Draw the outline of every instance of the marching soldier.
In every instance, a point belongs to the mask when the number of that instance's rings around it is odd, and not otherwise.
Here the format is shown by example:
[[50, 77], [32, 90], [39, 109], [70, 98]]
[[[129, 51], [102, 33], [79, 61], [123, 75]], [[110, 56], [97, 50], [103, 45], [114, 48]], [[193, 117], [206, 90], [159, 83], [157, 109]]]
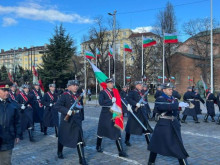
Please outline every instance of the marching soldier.
[[150, 140], [150, 135], [153, 131], [151, 127], [148, 122], [146, 107], [144, 103], [139, 103], [139, 102], [143, 96], [142, 91], [143, 88], [142, 81], [136, 81], [135, 84], [135, 89], [129, 92], [127, 98], [128, 103], [132, 106], [133, 113], [134, 113], [147, 129], [147, 131], [145, 131], [135, 118], [131, 115], [129, 115], [126, 127], [125, 129], [126, 133], [125, 139], [125, 143], [127, 146], [131, 146], [130, 142], [129, 142], [131, 133], [132, 134], [137, 135], [141, 135], [144, 133], [147, 144], [149, 144]]
[[148, 86], [147, 85], [143, 85], [143, 89], [142, 92], [143, 96], [147, 91], [147, 94], [146, 94], [144, 99], [145, 103], [144, 102], [146, 110], [148, 119], [152, 118], [150, 117], [151, 111], [148, 101], [148, 92], [149, 94]]
[[[193, 108], [191, 107], [192, 108], [189, 107], [185, 108], [184, 113], [183, 111], [183, 116], [181, 122], [182, 123], [186, 123], [185, 121], [187, 117], [188, 116], [192, 116], [195, 122], [196, 123], [200, 123], [198, 120], [196, 111], [195, 106]], [[190, 103], [194, 105], [195, 93], [192, 91], [192, 87], [191, 86], [187, 88], [187, 92], [184, 94], [183, 98], [185, 102], [192, 102]]]
[[[220, 93], [218, 93], [217, 98], [217, 104], [219, 108], [219, 112], [220, 110]], [[220, 126], [220, 115], [219, 115], [217, 120], [217, 124], [219, 124]]]
[[16, 90], [17, 86], [14, 84], [10, 87], [9, 96], [10, 98], [15, 101], [16, 99]]
[[28, 130], [29, 138], [30, 141], [33, 142], [35, 141], [33, 137], [33, 110], [31, 105], [32, 103], [32, 95], [30, 95], [29, 90], [29, 85], [24, 84], [23, 86], [22, 84], [22, 90], [19, 94], [16, 99], [17, 101], [21, 106], [20, 110], [21, 128], [22, 133], [21, 134], [21, 138], [19, 139], [23, 140], [23, 133], [26, 129]]
[[[125, 103], [127, 102], [126, 99], [126, 98], [128, 94], [127, 90], [127, 86], [123, 86], [121, 93], [120, 91], [121, 100], [122, 98]], [[128, 114], [128, 111], [125, 105], [123, 103], [122, 106], [123, 116], [125, 116], [125, 113]]]
[[54, 84], [49, 84], [49, 91], [46, 93], [45, 94], [42, 99], [42, 103], [45, 107], [43, 119], [44, 131], [44, 135], [47, 135], [47, 127], [55, 127], [55, 132], [57, 138], [58, 136], [58, 125], [59, 121], [58, 117], [58, 113], [57, 109], [54, 108], [55, 103], [56, 104], [58, 96], [57, 95], [55, 92], [55, 89], [56, 85]]
[[41, 102], [42, 96], [40, 88], [40, 84], [39, 83], [35, 83], [34, 85], [34, 89], [30, 92], [33, 97], [33, 102], [32, 104], [34, 112], [34, 123], [40, 123], [41, 132], [44, 132], [43, 123], [42, 125], [43, 120], [43, 116], [44, 108], [42, 103]]
[[21, 131], [20, 125], [19, 110], [19, 105], [13, 100], [9, 97], [9, 88], [10, 82], [0, 82], [0, 164], [3, 165], [10, 165], [11, 163], [12, 151], [14, 147], [14, 144], [19, 142], [19, 138]]
[[96, 148], [97, 152], [103, 152], [102, 147], [101, 149], [102, 138], [105, 137], [110, 138], [108, 139], [114, 140], [116, 141], [116, 145], [118, 149], [120, 158], [121, 157], [127, 157], [127, 155], [124, 150], [122, 145], [121, 138], [121, 133], [119, 129], [114, 126], [114, 122], [112, 119], [112, 113], [110, 110], [110, 106], [112, 106], [116, 101], [116, 97], [115, 99], [112, 89], [113, 91], [114, 83], [112, 78], [106, 80], [107, 88], [101, 91], [99, 95], [99, 103], [102, 107], [102, 108], [99, 119], [97, 135], [97, 139]]
[[[67, 91], [63, 93], [56, 103], [54, 108], [60, 112], [61, 114], [58, 136], [58, 150], [57, 154], [59, 159], [64, 159], [63, 154], [63, 147], [65, 146], [71, 148], [77, 148], [78, 153], [79, 157], [79, 163], [85, 165], [87, 164], [84, 155], [83, 131], [82, 129], [83, 111], [83, 98], [81, 98], [74, 108], [74, 111], [70, 110], [70, 108], [75, 102], [78, 98], [80, 94], [77, 92], [79, 87], [79, 83], [78, 80], [69, 80], [67, 84]], [[69, 118], [67, 122], [64, 120], [67, 114]]]
[[214, 115], [215, 117], [215, 110], [214, 103], [216, 103], [216, 99], [217, 100], [214, 94], [212, 93], [211, 92], [211, 88], [209, 88], [207, 93], [206, 100], [207, 113], [204, 118], [204, 122], [208, 122], [207, 119], [208, 121], [208, 116], [211, 116], [212, 122], [215, 122]]
[[[161, 96], [162, 92], [162, 85], [158, 85], [157, 88], [156, 92], [154, 96], [155, 100], [160, 96]], [[155, 120], [155, 119], [157, 112], [156, 107], [154, 107], [153, 114], [151, 120]]]
[[159, 119], [155, 127], [154, 132], [149, 145], [148, 146], [148, 150], [150, 151], [150, 155], [148, 165], [154, 165], [158, 153], [159, 154], [165, 156], [169, 156], [174, 157], [178, 159], [180, 165], [187, 165], [187, 163], [186, 159], [188, 156], [188, 154], [185, 149], [182, 141], [180, 128], [180, 124], [176, 117], [177, 117], [179, 107], [188, 106], [187, 103], [178, 103], [178, 101], [172, 96], [172, 92], [173, 84], [169, 83], [165, 84], [164, 83], [164, 87], [162, 95], [156, 99], [156, 103], [155, 105], [159, 114]]
[[[176, 88], [174, 85], [172, 96], [179, 101], [181, 98], [181, 96], [176, 89]], [[177, 119], [180, 120], [179, 114], [180, 114], [181, 109], [179, 106], [178, 116], [177, 114]]]
[[201, 113], [202, 111], [200, 107], [200, 103], [201, 101], [204, 105], [205, 102], [201, 97], [199, 93], [198, 88], [194, 88], [195, 97], [194, 98], [194, 102], [195, 108], [197, 115], [199, 114], [203, 114]]

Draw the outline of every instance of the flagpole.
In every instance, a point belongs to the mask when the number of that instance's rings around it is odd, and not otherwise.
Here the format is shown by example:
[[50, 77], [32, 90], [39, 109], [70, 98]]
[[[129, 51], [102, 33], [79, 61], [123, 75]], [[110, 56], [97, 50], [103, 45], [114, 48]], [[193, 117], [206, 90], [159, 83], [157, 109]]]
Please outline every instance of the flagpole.
[[143, 67], [143, 34], [142, 36], [142, 74], [141, 79], [142, 77], [142, 83], [143, 81], [143, 76], [144, 72]]
[[84, 58], [84, 82], [85, 80], [84, 84], [85, 82], [85, 87], [84, 87], [86, 91], [87, 85], [86, 72], [86, 56], [83, 50]]
[[[98, 93], [97, 89], [98, 91], [97, 86], [97, 78], [96, 81], [96, 106], [97, 104], [97, 91]], [[96, 67], [98, 67], [97, 64], [97, 54], [96, 57]]]
[[164, 77], [165, 75], [165, 50], [164, 37], [164, 32], [163, 34], [163, 84], [165, 81]]
[[126, 55], [124, 50], [123, 57], [124, 61], [123, 62], [123, 77], [124, 83], [123, 83], [125, 87], [125, 66], [126, 68], [125, 63], [125, 55]]
[[214, 89], [213, 76], [213, 19], [212, 21], [213, 15], [213, 11], [212, 6], [213, 8], [213, 4], [212, 0], [210, 0], [210, 25], [211, 23], [210, 28], [211, 28], [210, 31], [211, 29], [210, 34], [210, 41], [211, 39], [210, 45], [211, 43], [210, 48], [211, 52], [209, 53], [211, 53], [210, 56], [211, 73], [210, 76], [211, 74], [210, 83], [211, 81], [210, 85], [212, 94], [214, 90], [213, 87]]
[[110, 77], [110, 55], [109, 57], [109, 79]]

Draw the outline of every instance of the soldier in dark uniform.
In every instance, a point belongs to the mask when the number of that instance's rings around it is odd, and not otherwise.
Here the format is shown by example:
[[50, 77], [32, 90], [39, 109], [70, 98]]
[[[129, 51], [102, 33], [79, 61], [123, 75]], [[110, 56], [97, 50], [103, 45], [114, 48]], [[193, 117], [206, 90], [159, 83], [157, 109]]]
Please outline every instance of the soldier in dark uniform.
[[178, 159], [180, 165], [186, 165], [187, 163], [186, 159], [188, 156], [188, 154], [184, 148], [181, 136], [180, 124], [176, 117], [177, 117], [179, 107], [188, 106], [188, 104], [186, 103], [178, 103], [178, 101], [172, 96], [172, 92], [173, 84], [169, 83], [165, 84], [164, 83], [164, 87], [162, 95], [156, 99], [156, 102], [161, 102], [161, 104], [157, 103], [155, 105], [159, 114], [159, 119], [156, 125], [149, 145], [148, 146], [148, 150], [150, 151], [150, 155], [148, 165], [154, 165], [158, 153], [159, 154], [165, 156], [169, 156], [174, 157]]
[[[157, 88], [156, 92], [154, 96], [155, 100], [160, 96], [161, 96], [162, 92], [162, 85], [158, 85]], [[156, 115], [157, 111], [155, 106], [153, 112], [153, 114], [151, 120], [155, 120]]]
[[45, 106], [43, 119], [44, 131], [44, 135], [47, 135], [47, 127], [55, 127], [55, 132], [57, 138], [58, 136], [58, 125], [59, 121], [58, 117], [58, 113], [57, 109], [54, 108], [55, 103], [56, 104], [58, 96], [57, 95], [55, 92], [55, 89], [56, 85], [54, 84], [49, 84], [49, 91], [46, 93], [44, 95], [42, 99], [42, 104]]
[[21, 125], [21, 129], [22, 133], [21, 134], [21, 138], [19, 139], [23, 140], [23, 132], [27, 129], [28, 129], [29, 139], [32, 143], [33, 142], [35, 141], [33, 137], [33, 109], [31, 105], [33, 99], [31, 94], [30, 96], [29, 89], [29, 85], [24, 84], [23, 86], [22, 84], [22, 90], [19, 94], [16, 99], [17, 101], [21, 106], [20, 113]]
[[40, 84], [38, 83], [34, 83], [36, 84], [32, 84], [34, 85], [34, 89], [30, 92], [33, 97], [33, 101], [32, 105], [34, 112], [34, 123], [40, 123], [41, 132], [44, 132], [43, 123], [42, 125], [43, 120], [43, 116], [44, 108], [42, 103], [41, 102], [42, 96], [40, 88]]
[[146, 94], [144, 99], [145, 103], [144, 102], [146, 110], [147, 111], [147, 115], [148, 119], [152, 118], [150, 117], [151, 111], [148, 101], [148, 94], [149, 92], [147, 84], [146, 84], [144, 85], [143, 86], [142, 92], [143, 96], [147, 91], [147, 94]]
[[198, 88], [194, 88], [195, 97], [194, 98], [194, 102], [192, 103], [194, 103], [197, 115], [199, 114], [203, 114], [201, 113], [202, 111], [200, 107], [200, 103], [201, 101], [204, 105], [205, 102], [201, 97], [199, 93]]
[[[128, 86], [123, 86], [121, 93], [120, 91], [121, 100], [122, 98], [124, 102], [127, 103], [127, 102], [126, 98], [128, 94], [127, 87]], [[128, 112], [126, 107], [123, 103], [122, 106], [123, 116], [126, 116], [124, 115], [129, 113]]]
[[17, 88], [16, 84], [14, 84], [10, 87], [9, 96], [12, 100], [16, 100], [16, 95], [17, 97], [16, 92], [16, 88]]
[[137, 135], [142, 135], [144, 132], [147, 144], [149, 144], [150, 140], [150, 135], [153, 131], [150, 125], [149, 124], [147, 114], [146, 107], [144, 103], [139, 103], [140, 99], [143, 97], [142, 90], [143, 88], [142, 81], [136, 81], [135, 84], [135, 89], [129, 92], [127, 98], [128, 103], [132, 106], [133, 113], [134, 113], [147, 129], [147, 131], [145, 131], [142, 127], [132, 115], [129, 115], [126, 127], [125, 129], [126, 133], [125, 139], [125, 143], [127, 146], [131, 146], [130, 142], [129, 142], [131, 133], [132, 134]]
[[114, 140], [116, 141], [116, 145], [118, 149], [120, 158], [121, 157], [127, 157], [127, 155], [124, 150], [122, 145], [121, 138], [121, 133], [119, 129], [114, 126], [114, 122], [112, 119], [112, 113], [110, 110], [110, 106], [111, 106], [116, 102], [116, 98], [115, 98], [112, 90], [114, 86], [114, 84], [113, 79], [108, 79], [106, 80], [107, 88], [101, 91], [99, 95], [99, 103], [102, 107], [102, 108], [99, 119], [97, 135], [97, 139], [96, 148], [97, 152], [103, 152], [102, 147], [101, 149], [102, 138], [105, 137], [110, 138], [108, 139]]
[[214, 115], [215, 117], [215, 111], [214, 102], [215, 104], [217, 100], [214, 94], [212, 93], [211, 92], [211, 88], [209, 88], [207, 93], [206, 94], [206, 101], [207, 113], [204, 118], [204, 122], [208, 122], [207, 119], [208, 121], [208, 116], [211, 116], [212, 120], [212, 122], [215, 122]]
[[[220, 93], [218, 93], [217, 96], [217, 101], [216, 99], [217, 103], [217, 104], [220, 112]], [[219, 124], [220, 126], [220, 113], [217, 120], [217, 124]]]
[[[195, 123], [199, 123], [197, 116], [196, 110], [195, 107], [196, 106], [190, 108], [190, 107], [185, 108], [184, 113], [183, 111], [183, 116], [181, 121], [182, 123], [186, 123], [185, 121], [187, 117], [188, 116], [192, 116], [195, 122]], [[191, 86], [187, 88], [187, 92], [184, 94], [183, 99], [185, 102], [192, 102], [190, 103], [194, 105], [195, 94], [192, 90], [192, 87]]]
[[[181, 96], [178, 91], [177, 91], [175, 86], [174, 86], [172, 95], [175, 99], [179, 101], [181, 98]], [[181, 109], [182, 110], [179, 106], [179, 110], [177, 115], [177, 119], [180, 120], [179, 114], [180, 114]]]
[[0, 164], [3, 165], [11, 165], [12, 149], [13, 151], [14, 145], [14, 144], [19, 142], [19, 137], [21, 132], [20, 123], [19, 110], [20, 106], [18, 105], [16, 101], [12, 100], [9, 96], [9, 86], [12, 83], [8, 82], [0, 82]]
[[[79, 163], [85, 165], [87, 164], [84, 155], [83, 131], [82, 128], [83, 112], [82, 114], [83, 108], [83, 99], [82, 97], [75, 108], [74, 106], [74, 111], [70, 110], [71, 106], [75, 103], [75, 101], [80, 95], [78, 92], [79, 84], [78, 80], [69, 80], [67, 86], [68, 90], [61, 95], [54, 107], [57, 110], [61, 113], [60, 123], [59, 127], [58, 136], [58, 158], [63, 159], [63, 146], [65, 146], [71, 148], [77, 148], [78, 153], [79, 157]], [[65, 122], [64, 118], [65, 118], [67, 114], [69, 116], [69, 120]]]

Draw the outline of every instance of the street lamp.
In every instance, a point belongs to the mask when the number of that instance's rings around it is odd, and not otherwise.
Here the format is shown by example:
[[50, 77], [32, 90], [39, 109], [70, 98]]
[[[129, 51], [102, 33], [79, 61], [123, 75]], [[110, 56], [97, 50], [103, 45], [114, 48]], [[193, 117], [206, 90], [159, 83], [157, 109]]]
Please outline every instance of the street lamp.
[[115, 77], [116, 73], [115, 71], [116, 65], [116, 57], [115, 59], [116, 55], [116, 48], [115, 39], [116, 33], [115, 35], [116, 31], [115, 29], [116, 25], [115, 27], [116, 21], [116, 12], [117, 12], [115, 9], [114, 13], [108, 13], [108, 15], [113, 16], [113, 51], [114, 65], [114, 75], [113, 73], [114, 83], [116, 80], [116, 75]]

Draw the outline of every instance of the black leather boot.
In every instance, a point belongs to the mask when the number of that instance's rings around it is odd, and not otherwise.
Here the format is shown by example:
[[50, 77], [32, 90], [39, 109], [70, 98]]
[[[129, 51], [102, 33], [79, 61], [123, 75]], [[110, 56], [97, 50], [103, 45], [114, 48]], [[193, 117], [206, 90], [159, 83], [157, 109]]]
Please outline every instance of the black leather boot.
[[124, 150], [122, 144], [121, 139], [117, 139], [119, 140], [116, 140], [116, 145], [119, 152], [119, 156], [122, 157], [128, 157], [128, 156]]
[[85, 159], [84, 152], [84, 150], [83, 143], [81, 142], [77, 144], [77, 149], [79, 157], [79, 163], [83, 165], [87, 165], [87, 163]]
[[59, 159], [64, 159], [62, 151], [63, 151], [63, 146], [58, 140], [58, 149], [57, 154]]
[[101, 149], [102, 138], [98, 137], [97, 138], [96, 148], [97, 152], [98, 152], [102, 153], [103, 151], [102, 147]]
[[148, 160], [148, 165], [155, 165], [155, 161], [157, 156], [157, 153], [151, 152], [150, 151], [149, 162]]
[[186, 159], [178, 159], [179, 163], [179, 165], [188, 165], [188, 163]]
[[58, 129], [55, 125], [55, 136], [58, 137]]
[[212, 122], [215, 122], [214, 116], [211, 116]]
[[181, 123], [187, 123], [185, 121], [187, 117], [187, 115], [184, 115], [181, 121]]
[[44, 127], [44, 135], [47, 135], [47, 127]]
[[44, 127], [42, 123], [40, 123], [41, 132], [44, 132]]
[[146, 141], [148, 145], [149, 145], [151, 137], [152, 136], [148, 133], [146, 133], [145, 136]]
[[32, 129], [28, 129], [29, 139], [31, 142], [35, 142], [34, 138], [33, 137], [33, 130]]
[[25, 139], [23, 137], [23, 131], [20, 135], [20, 140], [21, 140]]
[[208, 116], [210, 115], [206, 114], [204, 118], [204, 122], [208, 122]]
[[127, 147], [128, 145], [130, 148], [131, 144], [129, 141], [130, 139], [130, 134], [128, 133], [126, 133], [125, 139], [125, 143]]
[[198, 121], [198, 117], [196, 116], [195, 116], [193, 118], [196, 124], [197, 123], [201, 123]]

